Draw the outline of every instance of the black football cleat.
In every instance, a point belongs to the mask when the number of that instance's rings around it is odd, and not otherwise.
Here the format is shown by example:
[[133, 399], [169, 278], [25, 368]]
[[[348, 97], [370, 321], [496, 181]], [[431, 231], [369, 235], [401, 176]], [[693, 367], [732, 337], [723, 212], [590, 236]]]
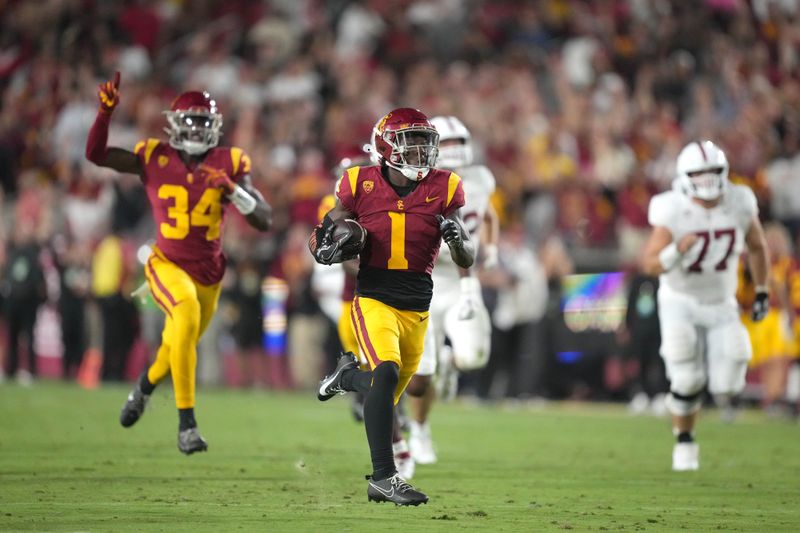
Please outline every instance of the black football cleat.
[[133, 389], [129, 394], [120, 414], [120, 422], [123, 427], [130, 427], [136, 423], [143, 413], [150, 396], [143, 393], [140, 388], [138, 381]]
[[344, 352], [339, 357], [335, 368], [333, 372], [321, 380], [317, 396], [320, 401], [326, 401], [337, 395], [348, 392], [342, 388], [341, 383], [342, 376], [345, 371], [352, 369], [357, 369], [359, 365], [358, 360], [352, 352]]
[[181, 452], [187, 455], [197, 452], [207, 451], [208, 447], [207, 443], [200, 435], [196, 427], [180, 431], [178, 437], [178, 447]]
[[383, 480], [377, 481], [373, 480], [371, 476], [367, 476], [368, 484], [368, 501], [381, 502], [390, 502], [394, 503], [398, 506], [406, 506], [410, 505], [415, 506], [428, 502], [428, 496], [417, 490], [402, 478], [398, 473], [391, 477]]

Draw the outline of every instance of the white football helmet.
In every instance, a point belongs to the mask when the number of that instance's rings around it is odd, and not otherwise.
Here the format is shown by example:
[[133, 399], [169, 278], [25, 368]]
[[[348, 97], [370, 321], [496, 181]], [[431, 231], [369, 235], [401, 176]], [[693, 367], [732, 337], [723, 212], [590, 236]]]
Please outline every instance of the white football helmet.
[[[448, 169], [453, 169], [470, 165], [472, 164], [474, 159], [471, 135], [469, 131], [463, 123], [457, 118], [453, 116], [438, 116], [431, 119], [431, 122], [439, 133], [439, 154], [437, 162], [437, 166]], [[462, 144], [448, 144], [442, 147], [442, 142], [451, 140], [459, 140]]]
[[681, 188], [685, 194], [703, 200], [716, 200], [724, 194], [728, 181], [729, 165], [724, 152], [711, 141], [694, 141], [684, 147], [677, 158], [676, 170]]

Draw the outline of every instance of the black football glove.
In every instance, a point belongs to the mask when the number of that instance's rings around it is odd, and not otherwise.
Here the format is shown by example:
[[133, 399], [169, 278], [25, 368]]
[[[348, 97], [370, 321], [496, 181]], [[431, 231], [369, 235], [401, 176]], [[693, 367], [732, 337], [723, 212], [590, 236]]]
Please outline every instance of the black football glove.
[[437, 215], [437, 219], [439, 223], [439, 227], [442, 234], [442, 237], [446, 244], [451, 247], [460, 247], [463, 245], [463, 241], [459, 224], [453, 220], [445, 218], [441, 215]]
[[763, 320], [769, 312], [769, 295], [767, 291], [757, 291], [755, 297], [752, 308], [752, 313], [751, 317], [753, 322], [757, 322]]
[[332, 220], [326, 215], [321, 223], [316, 226], [313, 230], [309, 240], [309, 249], [317, 262], [325, 265], [329, 265], [335, 262], [335, 256], [340, 246], [333, 241], [333, 235], [334, 225]]

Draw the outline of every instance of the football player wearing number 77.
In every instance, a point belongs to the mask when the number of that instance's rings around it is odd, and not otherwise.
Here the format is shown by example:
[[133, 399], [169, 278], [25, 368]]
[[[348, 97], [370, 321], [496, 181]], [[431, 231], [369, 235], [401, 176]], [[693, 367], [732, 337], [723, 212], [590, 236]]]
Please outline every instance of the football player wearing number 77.
[[672, 469], [676, 471], [698, 470], [699, 466], [699, 446], [694, 440], [694, 429], [705, 386], [718, 399], [728, 399], [742, 391], [751, 350], [748, 334], [740, 319], [736, 298], [738, 261], [745, 247], [757, 293], [751, 313], [754, 321], [762, 320], [768, 312], [768, 258], [765, 238], [753, 192], [745, 186], [732, 184], [727, 181], [729, 166], [724, 152], [711, 141], [690, 142], [680, 153], [677, 160], [677, 176], [672, 190], [657, 195], [651, 200], [648, 217], [653, 230], [643, 251], [642, 264], [644, 272], [660, 276], [658, 295], [661, 335], [661, 350], [670, 383], [667, 407], [672, 416], [673, 431], [677, 440], [673, 448]]
[[333, 373], [321, 380], [318, 397], [322, 402], [348, 391], [361, 392], [365, 396], [364, 419], [373, 468], [368, 480], [367, 494], [370, 501], [389, 501], [399, 505], [416, 505], [428, 502], [428, 497], [408, 484], [397, 472], [392, 445], [393, 408], [416, 371], [422, 356], [433, 289], [431, 273], [443, 239], [453, 260], [459, 267], [468, 268], [474, 262], [475, 250], [458, 211], [464, 204], [464, 192], [460, 177], [454, 172], [433, 168], [437, 160], [439, 134], [426, 115], [416, 109], [398, 108], [381, 118], [373, 129], [371, 150], [379, 165], [348, 168], [336, 186], [337, 203], [314, 231], [309, 242], [310, 250], [318, 262], [328, 264], [346, 259], [333, 237], [338, 220], [355, 218], [368, 233], [360, 257], [355, 295], [351, 308], [351, 319], [361, 351], [369, 362], [371, 371], [359, 371], [357, 359], [349, 352], [341, 356]]
[[166, 111], [168, 142], [152, 138], [140, 141], [132, 151], [107, 145], [109, 126], [112, 114], [119, 102], [120, 75], [118, 71], [113, 80], [101, 84], [98, 91], [99, 111], [89, 133], [85, 157], [97, 165], [140, 176], [151, 206], [157, 229], [156, 244], [145, 266], [145, 274], [151, 295], [166, 315], [161, 344], [152, 365], [141, 375], [121, 411], [120, 423], [129, 428], [140, 418], [155, 387], [167, 374], [171, 374], [179, 416], [178, 449], [186, 455], [207, 450], [207, 444], [198, 431], [194, 413], [195, 397], [196, 345], [216, 309], [226, 260], [220, 243], [228, 206], [233, 205], [254, 228], [265, 231], [271, 227], [272, 209], [250, 182], [251, 163], [249, 156], [239, 148], [217, 147], [223, 120], [215, 102], [207, 92], [192, 91], [183, 93], [174, 100], [170, 110]]

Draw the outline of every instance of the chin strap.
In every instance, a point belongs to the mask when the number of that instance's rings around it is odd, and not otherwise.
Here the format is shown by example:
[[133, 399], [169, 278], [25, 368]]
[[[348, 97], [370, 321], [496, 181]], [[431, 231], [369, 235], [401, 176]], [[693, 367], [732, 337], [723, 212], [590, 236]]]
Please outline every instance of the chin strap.
[[400, 172], [405, 177], [410, 180], [415, 181], [419, 181], [427, 176], [430, 171], [430, 167], [415, 167], [411, 166], [401, 167], [391, 163], [386, 159], [386, 165]]

